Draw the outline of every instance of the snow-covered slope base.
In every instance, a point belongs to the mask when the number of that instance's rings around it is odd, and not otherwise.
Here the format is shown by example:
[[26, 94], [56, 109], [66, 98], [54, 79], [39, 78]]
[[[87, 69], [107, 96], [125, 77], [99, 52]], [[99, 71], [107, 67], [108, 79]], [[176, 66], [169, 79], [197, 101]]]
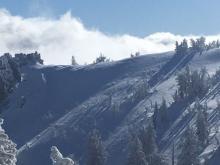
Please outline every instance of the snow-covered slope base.
[[[125, 164], [127, 156], [127, 144], [130, 128], [139, 128], [148, 123], [153, 111], [152, 104], [156, 102], [160, 103], [163, 97], [171, 105], [173, 101], [173, 95], [177, 89], [176, 76], [187, 64], [193, 70], [206, 67], [210, 75], [214, 73], [220, 65], [220, 49], [214, 49], [199, 55], [178, 57], [174, 57], [172, 52], [167, 53], [143, 56], [128, 59], [117, 62], [103, 63], [94, 65], [82, 66], [56, 66], [30, 65], [22, 67], [22, 81], [8, 98], [8, 104], [2, 107], [5, 122], [4, 127], [12, 140], [16, 142], [19, 148], [18, 161], [18, 165], [46, 165], [51, 164], [49, 156], [51, 146], [58, 146], [64, 155], [69, 155], [74, 154], [75, 158], [84, 164], [86, 145], [88, 134], [92, 129], [96, 128], [100, 130], [106, 147], [109, 155], [107, 165], [118, 165]], [[173, 142], [174, 140], [177, 145], [183, 132], [189, 123], [193, 126], [195, 122], [195, 116], [189, 116], [189, 107], [193, 106], [194, 100], [191, 104], [173, 105], [169, 108], [171, 121], [170, 125], [162, 132], [158, 132], [158, 142], [160, 151], [170, 157]], [[206, 158], [210, 160], [210, 165], [218, 165], [214, 163], [218, 157], [219, 151], [216, 139], [220, 139], [220, 134], [217, 130], [220, 122], [217, 117], [216, 101], [220, 96], [220, 84], [217, 83], [216, 86], [212, 87], [200, 102], [207, 102], [209, 108], [208, 113], [208, 118], [210, 122], [210, 143], [201, 155], [201, 162]], [[146, 81], [150, 86], [144, 97], [139, 95], [139, 89], [146, 85]]]

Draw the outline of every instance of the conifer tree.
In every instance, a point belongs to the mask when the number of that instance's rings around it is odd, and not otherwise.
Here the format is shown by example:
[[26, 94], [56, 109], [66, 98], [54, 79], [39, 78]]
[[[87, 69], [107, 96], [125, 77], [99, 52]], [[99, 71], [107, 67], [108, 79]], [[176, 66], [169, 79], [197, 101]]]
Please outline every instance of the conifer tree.
[[205, 45], [206, 39], [205, 37], [201, 37], [197, 39], [198, 51], [200, 54], [200, 56], [205, 49]]
[[98, 131], [98, 130], [94, 129], [96, 130], [93, 130], [90, 134], [88, 142], [88, 150], [87, 161], [87, 165], [104, 165], [106, 160], [106, 156], [102, 142], [101, 137]]
[[175, 53], [176, 55], [180, 54], [179, 49], [179, 44], [177, 40], [175, 43]]
[[206, 49], [206, 43], [205, 45], [206, 39], [203, 37], [199, 37], [201, 38], [197, 38], [196, 40], [191, 39], [191, 49], [192, 53], [199, 53], [201, 56], [202, 52]]
[[162, 103], [160, 107], [160, 115], [162, 124], [164, 124], [168, 123], [168, 116], [167, 107], [168, 109], [166, 101], [163, 97], [162, 102]]
[[76, 60], [74, 56], [72, 56], [71, 63], [71, 65], [77, 65], [77, 64]]
[[156, 142], [155, 138], [156, 140], [156, 135], [152, 122], [150, 122], [150, 124], [146, 127], [148, 128], [143, 128], [142, 132], [141, 130], [140, 138], [142, 142], [143, 146], [143, 149], [145, 153], [147, 160], [149, 161], [150, 158], [149, 158], [152, 154], [157, 152], [157, 146]]
[[109, 59], [101, 53], [100, 52], [100, 56], [96, 58], [96, 61], [95, 59], [94, 64], [96, 64], [106, 62], [110, 62], [110, 59]]
[[193, 128], [188, 127], [185, 132], [183, 139], [181, 140], [182, 142], [180, 146], [181, 150], [180, 155], [179, 153], [177, 165], [199, 165], [198, 152], [197, 143], [197, 139], [192, 129]]
[[183, 55], [187, 54], [188, 48], [188, 44], [186, 39], [183, 39], [183, 41], [181, 45], [181, 52]]
[[146, 158], [147, 161], [149, 165], [166, 165], [166, 162], [163, 156], [164, 155], [159, 154], [156, 142], [156, 134], [153, 125], [152, 121], [151, 120], [148, 126], [148, 127], [143, 129], [140, 134], [140, 139], [143, 145], [143, 150], [145, 154]]
[[130, 145], [128, 156], [128, 158], [127, 165], [148, 165], [147, 161], [146, 160], [145, 154], [143, 150], [142, 144], [140, 140], [137, 136], [134, 136], [130, 141], [129, 143]]
[[153, 121], [154, 128], [157, 128], [157, 122], [159, 110], [157, 101], [156, 103], [155, 101], [154, 107], [153, 120]]
[[186, 55], [188, 52], [188, 43], [186, 39], [183, 39], [183, 40], [179, 45], [178, 41], [176, 41], [175, 46], [175, 54], [178, 55]]
[[171, 161], [172, 159], [172, 165], [175, 165], [175, 147], [173, 142], [172, 147], [172, 156]]
[[216, 48], [220, 48], [220, 43], [218, 39], [216, 42]]
[[[208, 123], [206, 115], [207, 115], [204, 109], [198, 109], [197, 115], [196, 126], [196, 133], [198, 137], [198, 141], [199, 141], [201, 147], [205, 147], [205, 146], [208, 142], [209, 131], [208, 130]], [[204, 106], [203, 108], [205, 108]]]
[[215, 101], [217, 102], [217, 107], [216, 108], [218, 120], [220, 120], [220, 101], [219, 100]]
[[209, 76], [207, 72], [206, 68], [202, 68], [200, 71], [196, 70], [195, 69], [192, 73], [189, 68], [190, 67], [186, 67], [185, 71], [181, 73], [177, 76], [178, 92], [180, 96], [182, 99], [187, 98], [194, 98], [198, 97], [200, 98], [204, 96], [204, 95], [208, 90], [210, 86], [209, 80], [210, 80]]

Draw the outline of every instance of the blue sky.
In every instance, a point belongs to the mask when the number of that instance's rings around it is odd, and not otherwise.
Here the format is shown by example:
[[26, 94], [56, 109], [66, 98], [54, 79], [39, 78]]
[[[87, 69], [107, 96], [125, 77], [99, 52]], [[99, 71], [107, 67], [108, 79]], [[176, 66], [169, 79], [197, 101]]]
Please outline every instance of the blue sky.
[[143, 37], [144, 36], [157, 32], [170, 32], [176, 34], [187, 35], [191, 34], [198, 35], [216, 34], [220, 32], [220, 22], [219, 20], [220, 12], [219, 8], [220, 4], [220, 0], [0, 0], [0, 7], [9, 10], [14, 15], [19, 15], [24, 17], [39, 16], [53, 17], [55, 18], [63, 14], [68, 11], [71, 11], [73, 16], [80, 18], [87, 28], [96, 28], [108, 34], [129, 34]]
[[7, 52], [12, 54], [22, 52], [31, 52], [36, 51], [40, 52], [46, 64], [70, 64], [71, 58], [74, 55], [78, 63], [82, 64], [87, 63], [91, 63], [101, 53], [114, 60], [118, 60], [130, 57], [131, 52], [133, 54], [137, 52], [144, 54], [159, 53], [174, 50], [175, 41], [180, 41], [184, 38], [188, 39], [200, 37], [202, 34], [206, 37], [208, 42], [215, 40], [220, 39], [220, 12], [219, 8], [220, 4], [220, 0], [0, 0], [0, 54]]

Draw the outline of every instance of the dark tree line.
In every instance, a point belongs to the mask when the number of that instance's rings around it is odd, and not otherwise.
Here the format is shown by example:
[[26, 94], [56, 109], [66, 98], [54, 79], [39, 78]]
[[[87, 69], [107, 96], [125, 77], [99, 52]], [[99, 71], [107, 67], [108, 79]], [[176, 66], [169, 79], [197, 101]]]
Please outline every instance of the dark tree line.
[[217, 84], [220, 80], [220, 69], [217, 69], [214, 75], [210, 76], [208, 73], [206, 68], [202, 68], [199, 70], [189, 70], [191, 69], [187, 66], [185, 69], [185, 70], [178, 74], [176, 80], [178, 88], [174, 94], [173, 97], [174, 102], [177, 102], [184, 99], [190, 99], [201, 98], [207, 93], [209, 89]]
[[199, 37], [201, 38], [194, 39], [190, 39], [190, 44], [187, 43], [189, 42], [185, 39], [184, 38], [182, 42], [180, 42], [180, 43], [176, 41], [175, 48], [175, 55], [184, 55], [192, 53], [192, 54], [199, 53], [200, 55], [205, 51], [216, 48], [220, 48], [220, 44], [219, 40], [215, 41], [213, 41], [209, 43], [206, 44], [206, 38], [204, 37]]
[[206, 68], [202, 68], [200, 71], [196, 70], [192, 71], [188, 68], [190, 67], [186, 67], [185, 71], [184, 71], [178, 75], [176, 79], [178, 87], [178, 88], [174, 96], [175, 101], [180, 98], [182, 99], [187, 98], [196, 98], [196, 97], [200, 98], [204, 96], [204, 95], [208, 90], [210, 86], [210, 82], [209, 84], [210, 79], [208, 74]]
[[154, 112], [153, 117], [152, 115], [154, 127], [158, 130], [165, 129], [166, 127], [169, 123], [168, 108], [167, 104], [165, 99], [163, 97], [161, 105], [159, 106], [157, 102], [155, 102], [154, 107]]
[[[167, 165], [164, 155], [159, 153], [156, 141], [156, 137], [155, 128], [163, 129], [163, 128], [169, 121], [168, 106], [164, 97], [160, 105], [156, 102], [154, 106], [154, 114], [152, 117], [152, 121], [148, 126], [143, 128], [136, 134], [131, 137], [128, 143], [129, 148], [127, 160], [127, 165]], [[187, 128], [182, 139], [180, 140], [181, 144], [179, 145], [180, 151], [177, 158], [177, 165], [198, 165], [199, 161], [199, 155], [202, 151], [208, 144], [209, 133], [208, 126], [208, 121], [207, 112], [208, 108], [206, 104], [201, 104], [197, 98], [193, 110], [196, 114], [196, 118], [195, 129], [188, 127]], [[175, 98], [182, 99], [189, 97], [198, 98], [202, 97], [207, 91], [209, 87], [208, 83], [210, 79], [205, 68], [204, 68], [199, 71], [191, 71], [187, 66], [185, 71], [178, 75], [177, 79], [178, 87]], [[104, 165], [106, 161], [106, 153], [102, 143], [101, 137], [98, 131], [94, 129], [89, 137], [88, 148], [87, 165]], [[134, 97], [138, 100], [146, 96], [147, 90], [147, 86], [145, 85], [136, 89], [134, 93]], [[173, 146], [173, 156], [172, 163], [174, 161], [175, 150]]]
[[[209, 138], [209, 130], [208, 125], [209, 125], [208, 121], [207, 112], [208, 108], [206, 103], [202, 104], [200, 103], [198, 99], [197, 99], [194, 105], [193, 110], [196, 114], [196, 117], [195, 128], [188, 126], [187, 127], [183, 134], [183, 135], [180, 140], [180, 144], [178, 146], [180, 152], [178, 153], [177, 160], [177, 165], [200, 165], [199, 158], [200, 153], [201, 153], [208, 144]], [[174, 165], [174, 158], [175, 150], [173, 145], [172, 154], [172, 165]]]
[[208, 126], [209, 126], [207, 110], [208, 110], [208, 107], [206, 103], [202, 104], [199, 101], [199, 99], [196, 99], [195, 104], [194, 102], [193, 112], [196, 113], [196, 117], [195, 128], [193, 129], [192, 127], [188, 126], [185, 131], [181, 140], [181, 142], [179, 146], [180, 150], [180, 152], [177, 159], [177, 165], [199, 165], [199, 155], [209, 143], [209, 130]]
[[175, 46], [175, 51], [176, 55], [184, 55], [188, 53], [188, 47], [189, 49], [187, 41], [185, 38], [180, 44], [177, 40]]
[[134, 136], [129, 142], [129, 150], [128, 154], [127, 165], [148, 165], [144, 151], [142, 143], [138, 137], [139, 136]]
[[[195, 113], [195, 127], [194, 129], [189, 126], [187, 127], [185, 132], [180, 142], [179, 148], [180, 152], [177, 157], [177, 165], [193, 165], [191, 164], [199, 165], [199, 155], [209, 143], [209, 128], [208, 115], [207, 110], [208, 112], [208, 107], [206, 103], [200, 103], [198, 98], [197, 98], [194, 104], [194, 106], [190, 112], [193, 112], [193, 116]], [[159, 129], [163, 129], [163, 126], [167, 124], [167, 121], [169, 124], [169, 116], [167, 112], [168, 106], [167, 108], [166, 101], [163, 99], [162, 103], [159, 107], [157, 103], [156, 102], [154, 107], [153, 122], [158, 131], [162, 131]], [[147, 146], [148, 147], [147, 151], [150, 149], [154, 148], [156, 152], [156, 147], [152, 147], [152, 145], [157, 144], [151, 139], [156, 139], [154, 138], [150, 139], [146, 138], [142, 138], [140, 139], [145, 139], [146, 141], [143, 146]], [[175, 150], [173, 145], [172, 156], [172, 160], [171, 160], [174, 164], [174, 160]], [[151, 151], [146, 153], [152, 153], [152, 149]], [[153, 133], [148, 133], [151, 134]], [[154, 135], [155, 138], [155, 133]]]
[[218, 69], [217, 69], [215, 73], [211, 78], [211, 83], [213, 86], [217, 84], [219, 81], [220, 83], [220, 68]]
[[181, 140], [181, 144], [179, 145], [180, 149], [180, 152], [177, 159], [177, 165], [198, 165], [200, 164], [199, 159], [199, 155], [204, 149], [208, 144], [208, 140], [209, 132], [208, 127], [207, 112], [207, 108], [206, 104], [202, 105], [198, 102], [196, 102], [194, 108], [197, 112], [196, 125], [195, 130], [189, 126], [186, 129], [182, 139]]
[[99, 57], [98, 56], [94, 62], [94, 64], [96, 64], [106, 62], [110, 62], [110, 59], [105, 56], [101, 53]]
[[153, 124], [151, 121], [150, 123], [147, 127], [142, 129], [139, 134], [139, 136], [135, 134], [136, 135], [133, 135], [129, 142], [129, 148], [127, 165], [166, 165], [165, 157], [161, 154], [158, 151], [157, 145], [156, 142], [156, 135]]
[[181, 140], [181, 144], [179, 145], [180, 149], [180, 152], [177, 158], [177, 165], [199, 165], [199, 161], [198, 157], [199, 155], [197, 143], [197, 138], [192, 128], [191, 127], [187, 127], [186, 131], [185, 131], [183, 136]]
[[[206, 104], [202, 104], [197, 100], [195, 103], [193, 110], [195, 111], [197, 115], [195, 129], [189, 126], [185, 130], [178, 146], [180, 151], [177, 157], [177, 165], [199, 165], [199, 155], [202, 151], [208, 144], [208, 134], [209, 134], [208, 130], [207, 109], [208, 109]], [[128, 142], [128, 150], [127, 165], [167, 165], [168, 163], [165, 156], [159, 153], [156, 141], [156, 134], [154, 129], [153, 122], [150, 122], [148, 126], [143, 128], [137, 133], [132, 134], [132, 135]], [[106, 162], [106, 152], [104, 147], [102, 143], [101, 136], [97, 130], [94, 130], [90, 133], [88, 143], [87, 160], [86, 165], [104, 165]], [[174, 146], [173, 144], [172, 155], [172, 161], [174, 164], [174, 155], [176, 155]]]
[[[128, 142], [128, 150], [127, 165], [167, 165], [166, 161], [164, 156], [158, 152], [158, 149], [156, 141], [156, 135], [154, 127], [152, 122], [150, 122], [150, 124], [139, 131], [139, 133], [135, 134], [132, 135]], [[86, 164], [89, 165], [104, 165], [106, 162], [106, 152], [102, 142], [100, 134], [97, 130], [94, 130], [90, 133], [87, 146], [87, 159]]]
[[104, 165], [106, 162], [106, 154], [101, 138], [101, 136], [98, 130], [97, 131], [96, 129], [92, 131], [89, 136], [87, 150], [87, 160], [86, 164], [89, 165]]
[[202, 104], [197, 100], [199, 99], [197, 99], [194, 106], [194, 112], [195, 110], [197, 114], [196, 121], [196, 134], [198, 138], [198, 142], [200, 147], [198, 147], [202, 150], [208, 143], [209, 130], [208, 127], [209, 123], [208, 125], [208, 116], [207, 112], [208, 108], [206, 103]]
[[217, 41], [213, 41], [207, 44], [206, 46], [206, 50], [208, 50], [216, 48], [220, 48], [220, 43], [218, 39]]
[[206, 42], [205, 44], [206, 40], [204, 37], [200, 37], [200, 38], [195, 39], [197, 40], [191, 39], [191, 47], [190, 48], [193, 53], [199, 53], [201, 55], [203, 52], [204, 51], [206, 50]]

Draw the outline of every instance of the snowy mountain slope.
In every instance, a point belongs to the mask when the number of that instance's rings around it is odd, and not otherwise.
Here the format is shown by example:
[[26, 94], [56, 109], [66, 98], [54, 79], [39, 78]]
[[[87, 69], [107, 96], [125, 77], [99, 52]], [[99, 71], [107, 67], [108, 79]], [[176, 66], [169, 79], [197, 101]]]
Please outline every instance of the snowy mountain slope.
[[[152, 105], [156, 102], [160, 104], [163, 97], [169, 104], [169, 109], [170, 123], [165, 126], [163, 130], [158, 132], [158, 141], [160, 152], [170, 157], [173, 143], [175, 141], [176, 149], [182, 135], [188, 124], [195, 125], [195, 114], [188, 110], [194, 106], [194, 101], [177, 104], [173, 103], [173, 95], [177, 89], [176, 76], [187, 65], [194, 70], [206, 67], [210, 75], [214, 74], [220, 65], [220, 49], [214, 49], [205, 52], [201, 55], [198, 54], [178, 57], [174, 56], [172, 52], [155, 55], [141, 56], [116, 62], [77, 67], [71, 66], [44, 66], [40, 65], [26, 66], [22, 68], [23, 80], [14, 92], [8, 98], [9, 104], [4, 108], [5, 128], [9, 135], [19, 146], [18, 165], [45, 165], [50, 164], [49, 155], [51, 145], [56, 145], [65, 155], [74, 154], [77, 160], [84, 164], [86, 144], [88, 132], [95, 128], [99, 129], [103, 137], [109, 156], [107, 164], [125, 164], [127, 156], [127, 143], [131, 130], [137, 130], [148, 124], [149, 120], [153, 113]], [[207, 102], [208, 106], [208, 118], [210, 122], [210, 138], [211, 142], [201, 155], [201, 162], [205, 157], [210, 158], [210, 162], [216, 162], [219, 153], [216, 138], [220, 138], [220, 136], [217, 130], [219, 123], [216, 107], [216, 100], [220, 98], [220, 84], [217, 82], [199, 102]], [[146, 81], [149, 85], [149, 89], [145, 92]], [[217, 165], [214, 163], [210, 163], [210, 165]]]
[[[161, 152], [165, 154], [169, 157], [171, 157], [171, 152], [173, 141], [177, 144], [176, 139], [179, 141], [183, 131], [186, 127], [188, 122], [193, 122], [195, 119], [189, 116], [187, 116], [188, 112], [188, 105], [182, 105], [182, 111], [181, 109], [181, 105], [176, 106], [170, 107], [170, 114], [175, 121], [165, 133], [161, 139], [159, 143], [160, 144]], [[136, 121], [137, 128], [144, 124], [142, 121], [147, 118], [149, 113], [143, 109], [150, 109], [151, 103], [156, 101], [160, 101], [163, 96], [168, 102], [172, 102], [172, 96], [174, 93], [176, 88], [176, 84], [174, 80], [175, 78], [175, 74], [165, 81], [156, 86], [156, 93], [151, 96], [146, 98], [146, 100], [141, 102], [138, 106], [134, 108], [134, 114], [128, 114], [129, 121], [120, 127], [123, 129], [130, 124], [135, 125], [133, 124], [135, 120], [131, 121], [133, 115], [136, 119], [137, 123]], [[188, 64], [191, 68], [195, 69], [199, 69], [202, 67], [206, 67], [209, 73], [211, 74], [218, 69], [220, 63], [219, 58], [220, 53], [219, 50], [213, 50], [201, 56], [197, 55], [191, 60], [190, 60]], [[219, 91], [218, 85], [213, 89], [210, 90], [212, 91], [206, 95], [201, 101], [206, 101], [212, 110], [214, 108], [217, 108], [210, 105], [214, 102], [216, 103], [216, 96], [214, 95], [216, 91]], [[111, 141], [113, 143], [117, 143], [115, 139], [120, 139], [120, 129], [118, 137]], [[214, 116], [216, 117], [216, 114], [210, 111], [210, 118]], [[213, 96], [212, 100], [208, 100], [208, 97]], [[146, 104], [142, 103], [146, 101]], [[209, 118], [210, 122], [211, 124], [211, 119]], [[213, 128], [213, 125], [209, 126]], [[114, 144], [109, 144], [112, 145]], [[219, 146], [214, 146], [217, 147]]]
[[[6, 121], [4, 126], [11, 138], [17, 143], [19, 147], [24, 146], [29, 141], [28, 146], [35, 145], [27, 153], [33, 155], [31, 151], [44, 154], [44, 156], [40, 155], [35, 157], [31, 156], [24, 156], [25, 160], [21, 159], [21, 164], [32, 164], [36, 162], [43, 164], [49, 163], [48, 150], [51, 143], [55, 143], [59, 146], [60, 142], [64, 137], [58, 137], [64, 133], [58, 132], [61, 130], [71, 134], [66, 142], [71, 144], [64, 153], [76, 153], [78, 157], [83, 151], [81, 146], [85, 142], [85, 138], [78, 137], [86, 137], [86, 133], [94, 127], [94, 120], [96, 117], [97, 127], [102, 127], [103, 135], [107, 138], [109, 133], [117, 127], [120, 119], [115, 120], [113, 125], [109, 113], [105, 107], [105, 102], [109, 101], [109, 96], [113, 93], [117, 98], [112, 98], [115, 100], [126, 100], [125, 94], [129, 86], [133, 88], [141, 77], [147, 75], [145, 71], [157, 71], [158, 67], [165, 63], [171, 57], [171, 53], [157, 55], [138, 57], [108, 64], [103, 64], [91, 65], [83, 67], [63, 66], [42, 66], [38, 65], [32, 66], [24, 66], [22, 69], [23, 81], [9, 98], [10, 103], [6, 108], [5, 106], [3, 115]], [[120, 112], [122, 117], [126, 116], [127, 108], [124, 108], [124, 111]], [[59, 136], [53, 134], [55, 124], [55, 129]], [[26, 151], [22, 151], [20, 155], [25, 155]], [[60, 147], [64, 149], [65, 142]], [[107, 129], [101, 126], [104, 124]], [[127, 107], [127, 102], [123, 105]], [[106, 123], [102, 118], [108, 121]], [[80, 131], [76, 131], [78, 127]], [[73, 137], [73, 141], [69, 140]], [[62, 129], [57, 128], [62, 127]]]

